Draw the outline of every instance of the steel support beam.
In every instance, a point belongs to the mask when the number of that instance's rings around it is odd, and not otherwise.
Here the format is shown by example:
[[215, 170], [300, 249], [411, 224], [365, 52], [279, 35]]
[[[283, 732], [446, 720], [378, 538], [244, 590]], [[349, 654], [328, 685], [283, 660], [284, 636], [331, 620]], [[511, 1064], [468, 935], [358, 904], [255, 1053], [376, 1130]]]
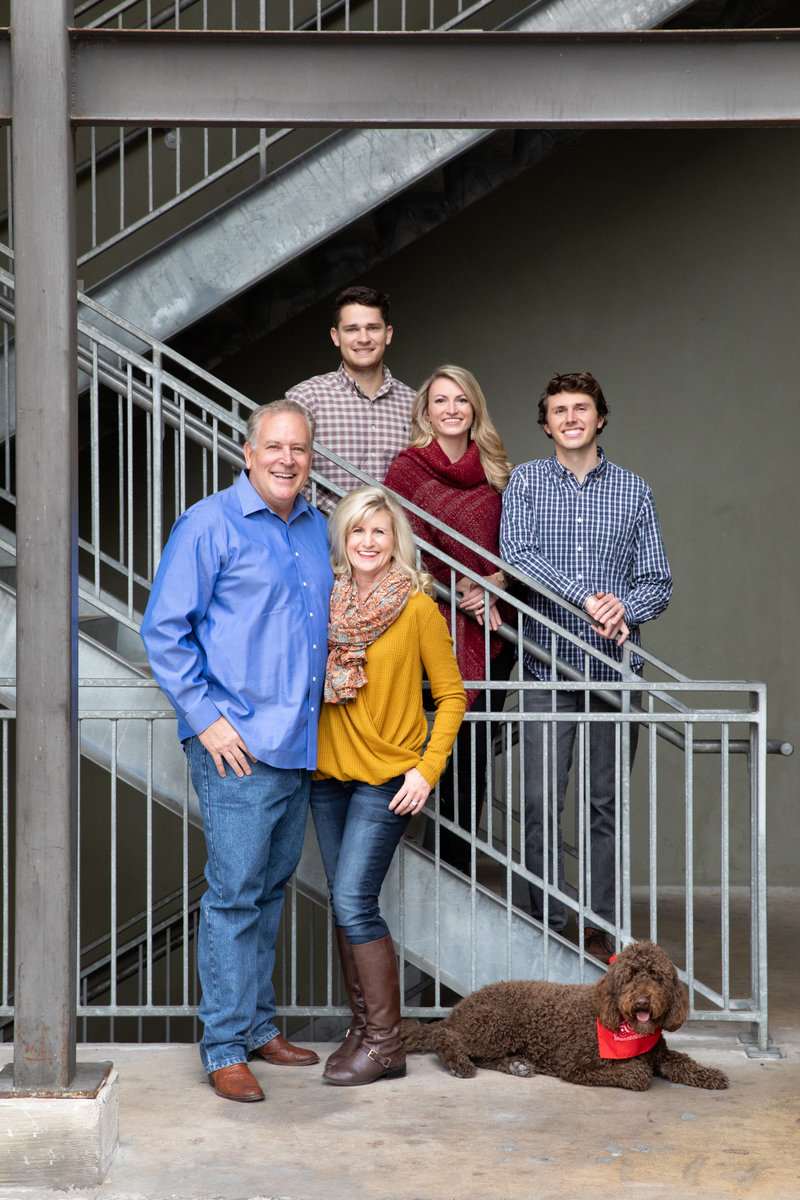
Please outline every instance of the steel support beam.
[[323, 33], [224, 33], [101, 31], [72, 33], [74, 76], [72, 120], [87, 124], [193, 124], [349, 126], [569, 128], [779, 125], [797, 122], [800, 112], [800, 31], [762, 31], [701, 33], [659, 32], [621, 34], [433, 33], [399, 34]]
[[74, 151], [69, 118], [70, 50], [67, 29], [72, 7], [70, 0], [18, 0], [14, 7], [12, 67], [17, 334], [16, 338], [17, 602], [16, 845], [15, 941], [16, 951], [14, 1095], [75, 1095], [76, 994], [77, 668], [77, 337], [74, 214]]

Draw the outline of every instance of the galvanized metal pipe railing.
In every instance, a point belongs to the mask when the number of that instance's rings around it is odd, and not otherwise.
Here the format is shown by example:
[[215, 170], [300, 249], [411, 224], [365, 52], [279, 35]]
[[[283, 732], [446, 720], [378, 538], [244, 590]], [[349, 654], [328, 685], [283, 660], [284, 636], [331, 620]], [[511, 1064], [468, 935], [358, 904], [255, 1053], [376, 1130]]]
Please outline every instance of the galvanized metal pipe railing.
[[[117, 548], [109, 548], [103, 529], [100, 496], [94, 497], [90, 536], [81, 538], [81, 547], [96, 565], [94, 582], [82, 585], [82, 594], [100, 608], [137, 625], [136, 594], [145, 598], [169, 524], [187, 502], [220, 486], [219, 465], [238, 470], [246, 415], [254, 403], [140, 332], [151, 358], [124, 349], [113, 337], [113, 328], [128, 331], [132, 328], [83, 298], [96, 316], [108, 321], [108, 333], [82, 323], [81, 366], [92, 379], [92, 488], [99, 492], [108, 453], [101, 449], [104, 412], [112, 411], [119, 469], [113, 470], [115, 488], [120, 478]], [[649, 667], [671, 678], [654, 682], [639, 679], [624, 659], [618, 692], [644, 691], [650, 708], [632, 712], [628, 703], [603, 718], [590, 712], [579, 714], [578, 766], [587, 758], [583, 742], [587, 727], [601, 718], [621, 726], [618, 741], [620, 878], [614, 936], [627, 936], [631, 930], [630, 782], [623, 764], [626, 730], [633, 721], [649, 733], [650, 779], [650, 909], [655, 928], [660, 893], [655, 852], [658, 781], [655, 746], [664, 735], [687, 754], [684, 779], [686, 802], [686, 887], [693, 893], [697, 871], [691, 852], [695, 786], [691, 760], [697, 747], [719, 754], [724, 764], [720, 784], [723, 825], [730, 819], [728, 755], [741, 739], [730, 737], [734, 724], [750, 727], [748, 763], [761, 763], [767, 752], [763, 685], [690, 680], [645, 651], [641, 652]], [[476, 928], [484, 891], [477, 874], [477, 857], [496, 863], [506, 886], [505, 930], [509, 957], [516, 915], [510, 900], [513, 882], [543, 884], [548, 897], [563, 899], [581, 925], [590, 912], [582, 868], [574, 895], [530, 874], [519, 855], [519, 831], [526, 815], [520, 781], [525, 772], [513, 762], [515, 735], [526, 721], [543, 720], [555, 727], [564, 717], [512, 711], [490, 715], [505, 731], [498, 761], [502, 792], [487, 807], [486, 828], [467, 830], [473, 867], [469, 877], [471, 923]], [[736, 1020], [754, 1019], [760, 1044], [765, 1038], [766, 1009], [731, 1000], [730, 972], [725, 964], [721, 991], [696, 977], [692, 936], [687, 932], [686, 972], [693, 995]], [[759, 765], [748, 803], [753, 850], [751, 919], [754, 939], [762, 936], [766, 881], [763, 868], [764, 786]], [[449, 605], [455, 605], [455, 575], [467, 574], [480, 581], [486, 592], [508, 601], [516, 612], [515, 627], [505, 626], [504, 635], [524, 645], [521, 621], [534, 610], [462, 568], [459, 562], [424, 544], [450, 567]], [[586, 798], [584, 772], [579, 769], [573, 855], [580, 869], [586, 864]], [[680, 697], [709, 691], [745, 699], [743, 709], [688, 707]], [[119, 722], [144, 720], [141, 710], [119, 709], [110, 716], [107, 710], [83, 711], [82, 721], [112, 721], [116, 747]], [[564, 636], [583, 647], [589, 659], [606, 657], [546, 619], [552, 644], [538, 653], [558, 667], [554, 638]], [[568, 671], [556, 687], [608, 694], [608, 686], [591, 683], [587, 667], [584, 675]], [[723, 929], [729, 929], [730, 838], [722, 837]], [[136, 1012], [149, 1015], [183, 1012], [186, 1006], [159, 1005], [148, 981]], [[13, 278], [0, 273], [0, 316], [13, 323]], [[330, 1015], [330, 1004], [303, 1003], [295, 998], [283, 1008], [287, 1015]], [[135, 518], [148, 521], [144, 566], [137, 568], [134, 561]], [[764, 947], [753, 942], [752, 980], [759, 996], [764, 988]], [[481, 688], [516, 693], [538, 685], [515, 681], [499, 684], [468, 680]], [[147, 822], [151, 839], [154, 793], [152, 751], [148, 749]], [[105, 600], [102, 583], [107, 571], [120, 579], [122, 600]], [[487, 716], [470, 713], [463, 731], [486, 737]], [[143, 420], [147, 446], [145, 457], [132, 452], [135, 421]], [[436, 923], [445, 942], [452, 937], [447, 910], [437, 899]], [[370, 483], [369, 478], [319, 445], [317, 463], [329, 458]], [[190, 487], [187, 465], [193, 452], [202, 454], [202, 470]], [[144, 938], [145, 964], [152, 953], [157, 923], [151, 919]], [[695, 730], [712, 722], [720, 727], [719, 739], [696, 738]], [[413, 887], [415, 863], [403, 858], [401, 870], [406, 889]], [[553, 935], [545, 935], [544, 967], [557, 948]], [[468, 786], [475, 806], [484, 782], [472, 777]], [[544, 589], [497, 561], [497, 565], [545, 595]], [[414, 930], [400, 911], [401, 939], [410, 938]], [[297, 963], [291, 959], [291, 995], [297, 992]], [[436, 827], [459, 831], [459, 825], [439, 816]], [[111, 1007], [120, 1016], [133, 1011], [116, 998]], [[495, 812], [505, 825], [498, 840], [494, 834]], [[172, 500], [166, 504], [167, 471], [172, 472]], [[153, 903], [152, 865], [147, 863], [147, 887]], [[115, 749], [110, 766], [113, 779], [120, 771]], [[154, 472], [142, 492], [140, 470]], [[435, 517], [417, 510], [433, 526], [445, 528]], [[323, 474], [315, 470], [314, 482], [330, 487]], [[473, 974], [478, 970], [477, 949], [473, 943]], [[151, 711], [149, 718], [163, 720], [168, 713]], [[694, 919], [690, 894], [686, 919]], [[116, 930], [119, 914], [114, 909], [111, 924]], [[465, 543], [491, 559], [480, 547]]]
[[[112, 887], [110, 932], [87, 943], [82, 956], [81, 977], [84, 982], [78, 1013], [80, 1018], [115, 1017], [159, 1018], [196, 1015], [196, 998], [193, 980], [194, 963], [189, 948], [198, 880], [188, 867], [187, 835], [189, 816], [186, 804], [173, 823], [179, 847], [176, 857], [183, 883], [168, 894], [160, 904], [173, 914], [157, 919], [152, 879], [156, 841], [152, 819], [154, 796], [151, 784], [145, 794], [142, 815], [145, 832], [137, 873], [147, 881], [148, 907], [127, 918], [117, 902], [126, 895], [116, 866], [123, 851], [118, 832], [120, 757], [115, 751], [109, 767], [108, 795]], [[698, 970], [693, 931], [693, 911], [696, 867], [691, 854], [694, 785], [687, 760], [686, 895], [688, 910], [684, 974], [694, 1000], [706, 1007], [693, 1009], [695, 1019], [760, 1022], [766, 1013], [762, 967], [753, 975], [758, 988], [749, 999], [735, 999], [728, 960], [731, 914], [727, 885], [723, 887], [721, 915], [723, 942], [721, 985], [713, 987]], [[282, 994], [281, 1013], [288, 1017], [329, 1017], [344, 1010], [331, 999], [315, 1000], [298, 981], [298, 973], [304, 980], [309, 972], [298, 962], [299, 948], [307, 939], [295, 937], [288, 947], [287, 981]], [[510, 824], [502, 846], [491, 837], [491, 830], [474, 834], [472, 848], [507, 872], [509, 884], [514, 873], [524, 881], [542, 882], [525, 869], [514, 850]], [[151, 728], [155, 720], [174, 726], [174, 719], [164, 711], [145, 713], [122, 705], [117, 711], [84, 709], [81, 713], [82, 726], [105, 718], [115, 730], [114, 745], [119, 745], [124, 724], [141, 721]], [[452, 911], [438, 889], [428, 923], [435, 922], [443, 939], [456, 937], [455, 920], [464, 939], [463, 910]], [[141, 969], [145, 981], [138, 1001], [117, 988], [137, 974], [137, 969], [113, 971], [110, 965], [128, 959], [138, 946], [142, 950]], [[168, 952], [174, 965], [178, 995], [162, 980], [154, 991], [154, 968], [167, 957], [166, 930], [177, 926], [177, 935]], [[107, 1001], [86, 991], [90, 974], [96, 975], [102, 962], [94, 957], [106, 945], [105, 962], [110, 972], [106, 987]], [[650, 907], [651, 935], [659, 936], [658, 882], [655, 867], [649, 881], [654, 893]], [[764, 807], [756, 797], [749, 820], [756, 848], [760, 847]], [[521, 718], [560, 722], [564, 716], [537, 716], [506, 713], [497, 717], [509, 731]], [[579, 917], [587, 906], [580, 886], [577, 896], [552, 889]], [[418, 864], [409, 860], [407, 871], [399, 871], [400, 890], [415, 889]], [[508, 937], [507, 954], [510, 970], [516, 960], [511, 939], [512, 905], [508, 897], [505, 908]], [[474, 909], [480, 902], [485, 889], [472, 874], [469, 891], [469, 905]], [[400, 942], [415, 940], [400, 904]], [[713, 714], [724, 726], [742, 717], [734, 708]], [[630, 815], [628, 801], [620, 807], [620, 834], [623, 838]], [[727, 823], [723, 821], [722, 862], [727, 863], [730, 850]], [[6, 986], [0, 1015], [11, 1016], [13, 999]], [[696, 713], [686, 727], [686, 736], [691, 739], [692, 725], [709, 720], [709, 713]], [[7, 783], [3, 793], [4, 822], [8, 822], [9, 796]], [[721, 803], [728, 810], [728, 783], [722, 778]], [[755, 904], [752, 919], [760, 930], [762, 904]], [[12, 710], [0, 714], [5, 730], [16, 715]], [[6, 892], [4, 945], [8, 948], [8, 898]], [[629, 876], [620, 886], [621, 899], [631, 890]], [[763, 704], [754, 716], [754, 734], [763, 717]], [[632, 929], [621, 911], [616, 928]], [[604, 718], [597, 714], [588, 715], [581, 728]], [[97, 811], [97, 797], [90, 808], [81, 800], [81, 812]], [[431, 1016], [447, 1007], [440, 1003], [426, 1010]], [[670, 685], [686, 692], [697, 686], [688, 683]], [[503, 771], [511, 769], [510, 756], [505, 748]], [[3, 768], [7, 761], [8, 739], [4, 738]], [[133, 842], [123, 849], [129, 860]], [[732, 683], [731, 695], [742, 690]], [[13, 681], [0, 679], [0, 686], [7, 686]], [[477, 956], [477, 944], [473, 939], [472, 954]], [[297, 897], [292, 898], [296, 921]], [[652, 727], [657, 715], [648, 713]], [[736, 828], [735, 836], [740, 837], [743, 830]], [[158, 844], [163, 848], [163, 829]], [[656, 824], [651, 814], [652, 833]], [[509, 804], [507, 818], [512, 819]]]

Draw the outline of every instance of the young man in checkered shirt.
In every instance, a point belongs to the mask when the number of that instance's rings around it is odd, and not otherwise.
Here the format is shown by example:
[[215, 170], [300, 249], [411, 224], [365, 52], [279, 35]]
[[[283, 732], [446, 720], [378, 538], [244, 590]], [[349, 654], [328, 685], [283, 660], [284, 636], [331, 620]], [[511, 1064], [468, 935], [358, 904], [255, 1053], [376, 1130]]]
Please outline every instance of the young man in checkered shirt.
[[[597, 438], [607, 425], [608, 407], [598, 382], [590, 373], [572, 373], [551, 378], [539, 402], [539, 422], [556, 447], [553, 456], [517, 466], [504, 493], [499, 552], [506, 561], [589, 615], [591, 625], [553, 601], [531, 590], [527, 603], [544, 617], [564, 627], [576, 640], [553, 635], [545, 624], [526, 616], [524, 633], [584, 676], [583, 641], [601, 651], [609, 663], [589, 658], [589, 678], [611, 685], [618, 679], [624, 641], [640, 646], [639, 625], [658, 616], [668, 606], [672, 583], [652, 494], [645, 480], [607, 460]], [[524, 722], [526, 864], [529, 870], [564, 891], [564, 856], [560, 825], [577, 731], [576, 721]], [[609, 925], [615, 925], [616, 836], [616, 782], [627, 765], [618, 760], [615, 724], [589, 721], [586, 725], [584, 780], [589, 799], [586, 904]], [[548, 682], [565, 682], [552, 663], [524, 654], [524, 678], [541, 686], [523, 693], [525, 711], [566, 714], [585, 710], [586, 693], [547, 687]], [[585, 922], [585, 949], [607, 963], [611, 950], [606, 931]], [[551, 895], [546, 911], [550, 928], [563, 932], [568, 914], [564, 903]], [[531, 910], [536, 919], [546, 918], [542, 889], [530, 884]], [[599, 696], [592, 693], [589, 710], [611, 712]], [[638, 724], [630, 724], [630, 765], [636, 748]], [[631, 669], [638, 673], [644, 660], [632, 653]]]
[[[342, 361], [337, 371], [313, 377], [290, 388], [285, 396], [303, 404], [313, 413], [317, 423], [317, 442], [381, 483], [392, 461], [408, 444], [414, 389], [394, 379], [384, 362], [385, 351], [392, 339], [393, 330], [389, 322], [389, 300], [386, 294], [365, 286], [353, 286], [345, 289], [336, 297], [330, 334], [334, 345], [340, 350]], [[328, 461], [321, 452], [317, 457], [317, 466], [325, 477], [345, 491], [351, 490], [363, 482], [340, 466]], [[316, 505], [328, 514], [340, 498], [336, 493], [317, 486]]]

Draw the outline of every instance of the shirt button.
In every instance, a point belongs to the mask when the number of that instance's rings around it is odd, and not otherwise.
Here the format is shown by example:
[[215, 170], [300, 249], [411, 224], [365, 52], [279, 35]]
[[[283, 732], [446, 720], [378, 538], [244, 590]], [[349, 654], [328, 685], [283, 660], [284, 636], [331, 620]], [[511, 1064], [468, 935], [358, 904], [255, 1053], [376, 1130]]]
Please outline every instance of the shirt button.
[[582, 574], [578, 574], [577, 577], [577, 579], [582, 579]]
[[304, 580], [303, 585], [305, 587], [307, 587], [307, 584]]
[[316, 644], [314, 644], [313, 643], [312, 648], [316, 650], [317, 648]]
[[582, 552], [582, 546], [579, 546], [575, 549], [577, 549], [577, 552]]

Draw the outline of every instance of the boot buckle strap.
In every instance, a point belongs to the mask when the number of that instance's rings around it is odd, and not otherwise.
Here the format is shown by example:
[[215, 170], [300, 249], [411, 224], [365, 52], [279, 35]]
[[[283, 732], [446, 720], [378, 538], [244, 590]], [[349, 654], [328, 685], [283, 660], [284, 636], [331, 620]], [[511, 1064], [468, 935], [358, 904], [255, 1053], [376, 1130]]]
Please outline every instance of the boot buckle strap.
[[387, 1070], [391, 1065], [391, 1058], [381, 1055], [379, 1051], [374, 1048], [370, 1048], [367, 1052], [367, 1057], [372, 1061], [378, 1063]]

